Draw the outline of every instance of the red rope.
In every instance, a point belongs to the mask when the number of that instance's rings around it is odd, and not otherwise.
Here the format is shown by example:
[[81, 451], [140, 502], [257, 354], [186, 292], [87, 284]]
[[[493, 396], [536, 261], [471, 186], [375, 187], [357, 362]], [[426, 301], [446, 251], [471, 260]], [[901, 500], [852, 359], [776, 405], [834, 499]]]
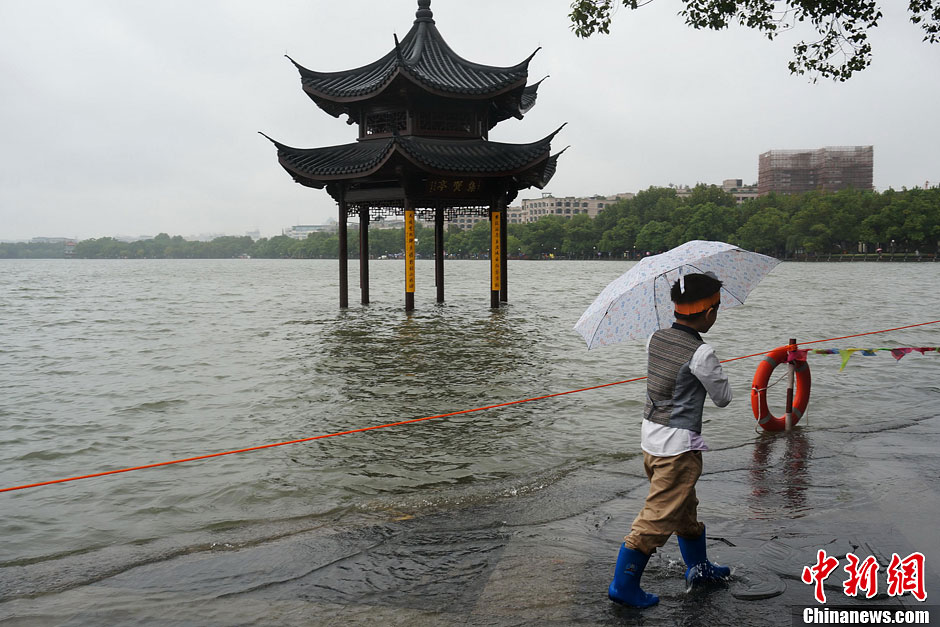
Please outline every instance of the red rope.
[[[440, 418], [449, 417], [519, 404], [614, 386], [646, 379], [648, 377], [637, 377], [631, 379], [513, 401], [419, 418], [372, 426], [286, 441], [162, 462], [94, 473], [4, 488], [0, 488], [0, 492], [9, 492], [31, 488], [129, 472], [133, 471], [207, 459], [323, 439], [333, 437], [410, 424]], [[938, 320], [894, 328], [814, 341], [803, 342], [799, 344], [813, 344], [893, 331], [939, 323]], [[771, 350], [723, 360], [721, 364], [766, 354]]]
[[807, 342], [801, 342], [798, 344], [812, 344], [824, 342], [851, 338], [874, 334], [888, 332], [933, 324], [940, 323], [940, 319], [936, 321], [926, 322], [877, 331], [863, 333], [822, 340], [818, 340]]

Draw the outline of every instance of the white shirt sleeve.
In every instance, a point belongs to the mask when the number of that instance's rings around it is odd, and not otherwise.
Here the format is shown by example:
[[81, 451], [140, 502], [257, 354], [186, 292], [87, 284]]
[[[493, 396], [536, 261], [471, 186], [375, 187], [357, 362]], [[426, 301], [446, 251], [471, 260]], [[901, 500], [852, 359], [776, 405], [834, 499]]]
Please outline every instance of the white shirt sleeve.
[[715, 405], [722, 408], [732, 401], [732, 391], [727, 377], [724, 373], [712, 347], [707, 343], [701, 345], [693, 355], [690, 361], [690, 370], [701, 382]]

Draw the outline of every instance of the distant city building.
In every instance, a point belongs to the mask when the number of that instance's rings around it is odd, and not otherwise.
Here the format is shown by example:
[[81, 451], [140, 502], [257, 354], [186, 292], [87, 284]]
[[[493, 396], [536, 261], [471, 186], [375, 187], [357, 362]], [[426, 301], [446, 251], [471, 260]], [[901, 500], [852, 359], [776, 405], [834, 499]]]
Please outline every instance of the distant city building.
[[331, 224], [319, 225], [295, 225], [285, 229], [282, 229], [282, 235], [290, 237], [294, 239], [306, 239], [311, 233], [328, 232], [337, 232], [337, 225], [335, 222]]
[[801, 193], [818, 190], [833, 191], [850, 188], [862, 190], [873, 190], [873, 146], [846, 146], [828, 147], [812, 150], [772, 150], [759, 155], [758, 194], [763, 195], [771, 192], [788, 194]]
[[722, 190], [734, 196], [736, 203], [741, 204], [748, 200], [758, 197], [758, 184], [743, 185], [743, 179], [725, 179], [721, 185]]
[[378, 220], [370, 221], [369, 228], [374, 229], [386, 230], [401, 229], [405, 229], [405, 222], [404, 218], [399, 218], [396, 216], [391, 216], [389, 217], [384, 217]]
[[555, 215], [563, 217], [571, 217], [582, 213], [594, 218], [606, 207], [621, 200], [633, 198], [636, 194], [630, 193], [620, 193], [610, 196], [595, 195], [588, 197], [570, 197], [556, 198], [549, 193], [543, 193], [541, 199], [523, 199], [520, 218], [521, 222], [534, 222], [546, 215]]
[[[725, 192], [731, 194], [734, 198], [737, 204], [741, 204], [748, 200], [758, 197], [757, 184], [744, 185], [742, 179], [724, 179], [720, 187]], [[677, 197], [681, 199], [687, 199], [692, 196], [693, 188], [687, 185], [680, 185], [678, 186], [670, 185], [670, 187], [675, 189]]]
[[64, 244], [75, 239], [76, 238], [54, 237], [33, 237], [30, 241], [30, 243], [35, 244]]
[[[481, 221], [489, 223], [489, 218], [477, 215], [461, 215], [459, 213], [453, 217], [448, 224], [455, 226], [463, 230], [471, 229], [477, 223]], [[509, 206], [506, 210], [507, 212], [507, 224], [522, 223], [522, 208]]]
[[[197, 235], [192, 235], [182, 236], [184, 240], [191, 241], [210, 242], [217, 238], [230, 236], [226, 233], [215, 232], [217, 233], [201, 233]], [[149, 239], [153, 239], [153, 236], [139, 236], [141, 240]]]
[[[555, 215], [561, 217], [570, 217], [583, 213], [594, 219], [603, 208], [622, 200], [634, 197], [634, 193], [621, 193], [610, 196], [595, 195], [588, 197], [569, 197], [557, 198], [549, 193], [543, 193], [541, 197], [536, 199], [523, 199], [521, 206], [507, 207], [507, 224], [518, 224], [534, 222], [547, 215]], [[470, 229], [479, 221], [488, 221], [488, 217], [458, 215], [450, 223], [462, 229]]]
[[676, 196], [681, 199], [686, 199], [691, 196], [692, 190], [688, 185], [680, 185], [676, 186], [670, 183], [669, 187], [676, 189]]

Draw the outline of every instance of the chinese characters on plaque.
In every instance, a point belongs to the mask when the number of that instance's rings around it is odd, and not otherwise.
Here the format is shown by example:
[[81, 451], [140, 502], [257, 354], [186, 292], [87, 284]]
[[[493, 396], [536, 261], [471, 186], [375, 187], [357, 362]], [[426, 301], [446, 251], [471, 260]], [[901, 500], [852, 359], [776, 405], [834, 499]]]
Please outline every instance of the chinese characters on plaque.
[[466, 178], [457, 179], [443, 178], [433, 178], [427, 180], [425, 192], [429, 195], [450, 197], [457, 196], [472, 196], [483, 191], [483, 184], [480, 179]]

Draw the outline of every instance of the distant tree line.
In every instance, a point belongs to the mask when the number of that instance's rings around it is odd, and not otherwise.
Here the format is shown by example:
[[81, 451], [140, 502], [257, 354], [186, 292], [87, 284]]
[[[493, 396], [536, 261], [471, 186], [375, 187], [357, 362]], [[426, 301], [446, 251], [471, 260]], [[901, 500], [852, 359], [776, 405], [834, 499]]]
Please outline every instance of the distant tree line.
[[[821, 255], [857, 252], [859, 243], [866, 244], [868, 251], [937, 253], [940, 240], [940, 188], [879, 192], [847, 190], [831, 193], [813, 192], [800, 195], [768, 195], [737, 205], [732, 195], [715, 186], [698, 185], [682, 198], [674, 188], [651, 188], [603, 209], [594, 220], [584, 213], [565, 218], [551, 214], [531, 223], [508, 225], [507, 254], [512, 257], [631, 258], [668, 249], [693, 239], [720, 240], [781, 258], [807, 254]], [[74, 248], [74, 258], [229, 258], [244, 256], [259, 258], [337, 258], [339, 253], [338, 233], [317, 232], [300, 241], [283, 235], [254, 241], [249, 237], [222, 236], [209, 242], [189, 241], [163, 233], [150, 240], [126, 242], [109, 237], [79, 241]], [[489, 222], [484, 220], [466, 231], [451, 225], [445, 234], [444, 248], [448, 257], [470, 258], [487, 256], [490, 246]], [[400, 256], [404, 249], [403, 229], [371, 229], [369, 233], [369, 256]], [[59, 244], [0, 244], [0, 258], [64, 257], [64, 247]], [[434, 253], [434, 230], [419, 221], [416, 225], [416, 254], [429, 259]], [[351, 228], [348, 234], [349, 256], [359, 256], [358, 231]]]
[[940, 241], [940, 188], [877, 192], [870, 191], [844, 190], [833, 193], [817, 192], [789, 195], [769, 194], [737, 205], [731, 195], [714, 186], [698, 185], [688, 197], [679, 199], [672, 188], [651, 188], [604, 210], [594, 221], [594, 233], [598, 240], [598, 249], [616, 256], [627, 251], [660, 251], [693, 239], [719, 240], [782, 258], [800, 254], [832, 254], [857, 252], [860, 242], [872, 253], [881, 248], [886, 252], [937, 252]]
[[63, 243], [31, 243], [0, 243], [0, 258], [17, 258], [26, 259], [49, 258], [61, 258], [65, 256], [65, 247]]

